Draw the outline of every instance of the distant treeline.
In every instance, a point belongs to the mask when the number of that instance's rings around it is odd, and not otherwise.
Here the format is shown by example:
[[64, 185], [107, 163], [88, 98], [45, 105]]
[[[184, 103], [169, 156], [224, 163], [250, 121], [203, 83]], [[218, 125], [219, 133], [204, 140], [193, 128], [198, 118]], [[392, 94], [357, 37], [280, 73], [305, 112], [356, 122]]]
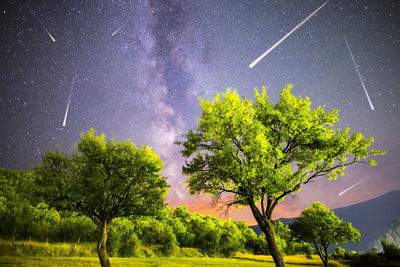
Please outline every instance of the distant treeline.
[[381, 240], [384, 239], [390, 243], [394, 243], [397, 247], [400, 247], [400, 218], [398, 218], [386, 228], [380, 236], [371, 242], [369, 246], [373, 248], [377, 249], [377, 251], [382, 251], [382, 247]]
[[[222, 220], [211, 216], [205, 216], [195, 213], [190, 213], [187, 208], [182, 206], [172, 210], [166, 210], [157, 218], [143, 216], [139, 217], [118, 218], [113, 220], [108, 233], [107, 250], [111, 256], [137, 256], [140, 247], [157, 245], [161, 247], [166, 256], [176, 247], [188, 247], [200, 249], [203, 254], [210, 255], [232, 256], [235, 252], [244, 250], [256, 254], [269, 254], [267, 243], [264, 235], [257, 236], [251, 228], [243, 221]], [[58, 211], [44, 203], [35, 193], [35, 178], [34, 173], [17, 170], [0, 169], [0, 237], [6, 240], [29, 240], [53, 242], [96, 242], [99, 234], [98, 230], [91, 220], [74, 212]], [[305, 253], [312, 253], [311, 245], [304, 243], [287, 242], [286, 237], [287, 229], [281, 223], [276, 229], [278, 236], [278, 244], [286, 254]]]

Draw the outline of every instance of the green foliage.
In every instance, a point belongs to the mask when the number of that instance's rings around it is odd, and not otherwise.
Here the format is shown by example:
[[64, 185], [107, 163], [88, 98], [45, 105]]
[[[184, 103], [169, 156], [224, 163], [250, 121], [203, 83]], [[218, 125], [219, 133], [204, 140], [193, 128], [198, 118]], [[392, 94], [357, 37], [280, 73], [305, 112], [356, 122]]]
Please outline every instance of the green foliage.
[[[52, 235], [58, 232], [61, 219], [59, 213], [53, 208], [49, 209], [48, 205], [44, 203], [39, 203], [36, 207], [32, 207], [31, 221], [33, 222], [31, 225], [32, 228], [30, 232], [33, 236], [37, 237], [39, 241], [45, 241], [44, 237], [52, 237]], [[54, 237], [50, 239], [55, 239]]]
[[261, 239], [256, 234], [245, 222], [241, 221], [237, 221], [235, 222], [244, 240], [244, 248], [249, 251], [257, 255], [264, 254], [266, 246], [265, 245]]
[[384, 266], [388, 266], [388, 265], [384, 263], [384, 259], [374, 252], [367, 252], [365, 253], [355, 253], [350, 256], [351, 264], [351, 266], [360, 267], [367, 267]]
[[97, 238], [99, 234], [98, 230], [96, 226], [90, 219], [85, 216], [82, 216], [75, 212], [63, 211], [59, 213], [61, 217], [59, 228], [58, 238], [52, 240], [50, 241], [74, 242], [94, 242]]
[[[257, 254], [269, 254], [265, 238], [260, 238], [243, 222], [223, 221], [219, 219], [190, 213], [186, 207], [178, 207], [170, 212], [169, 216], [162, 216], [157, 220], [144, 216], [114, 219], [108, 228], [107, 250], [110, 255], [119, 257], [164, 256], [170, 255], [175, 256], [203, 256], [200, 251], [212, 256], [225, 256], [229, 257], [242, 250], [252, 251]], [[18, 188], [13, 178], [26, 174], [26, 172], [4, 170], [4, 181], [12, 185], [7, 187], [8, 196], [13, 195], [18, 197], [11, 198], [1, 197], [0, 207], [4, 206], [0, 211], [8, 219], [2, 222], [0, 229], [11, 227], [16, 230], [14, 236], [20, 239], [30, 239], [39, 241], [60, 242], [93, 242], [97, 240], [99, 232], [95, 224], [88, 218], [71, 211], [58, 211], [42, 202], [38, 202], [35, 198], [24, 198], [22, 189]], [[290, 248], [294, 243], [286, 240], [287, 227], [279, 224], [276, 231]], [[47, 247], [43, 255], [66, 255], [70, 252], [51, 252]], [[35, 245], [27, 255], [38, 253]], [[10, 218], [14, 218], [12, 222], [19, 222], [18, 224], [4, 225], [3, 223], [10, 222]], [[20, 211], [8, 208], [17, 203]], [[12, 235], [3, 235], [4, 238], [12, 238]], [[25, 252], [27, 248], [20, 248], [16, 249]], [[178, 243], [181, 247], [193, 247], [191, 248], [177, 248]], [[25, 244], [41, 244], [32, 242]], [[16, 177], [15, 173], [20, 173]], [[195, 233], [200, 233], [195, 237]]]
[[60, 243], [53, 243], [29, 241], [8, 241], [0, 239], [0, 255], [19, 256], [47, 256], [56, 257], [87, 256], [96, 256], [95, 248], [94, 244], [82, 244]]
[[18, 202], [28, 202], [33, 200], [33, 192], [35, 176], [33, 172], [27, 172], [19, 170], [14, 170], [4, 169], [0, 168], [0, 199], [3, 199], [3, 205], [5, 200], [18, 200]]
[[351, 259], [351, 253], [347, 251], [339, 246], [337, 248], [336, 246], [334, 253], [331, 255], [330, 255], [332, 259], [341, 260], [347, 260]]
[[[32, 219], [34, 208], [29, 203], [32, 199], [32, 194], [31, 190], [34, 176], [31, 172], [27, 172], [15, 170], [0, 169], [0, 236], [7, 238], [28, 238], [31, 234], [31, 227], [29, 223]], [[37, 204], [32, 203], [34, 207]]]
[[225, 221], [215, 218], [194, 213], [194, 214], [189, 213], [186, 207], [178, 207], [171, 212], [171, 219], [167, 222], [173, 228], [178, 241], [181, 246], [186, 246], [198, 248], [204, 253], [211, 256], [221, 255], [228, 257], [241, 250], [246, 249], [252, 251], [259, 249], [260, 240], [254, 232], [254, 231], [250, 229], [246, 223], [242, 222], [234, 222], [230, 220]]
[[384, 255], [387, 260], [398, 261], [400, 260], [400, 248], [398, 247], [393, 243], [389, 243], [384, 239], [382, 239], [381, 242], [382, 248], [383, 246], [383, 251]]
[[151, 246], [157, 244], [162, 246], [164, 255], [169, 256], [175, 247], [177, 247], [178, 243], [175, 235], [171, 226], [165, 221], [160, 221], [153, 218], [143, 218], [135, 222], [135, 231], [137, 235], [144, 245]]
[[75, 211], [91, 219], [100, 231], [97, 248], [100, 262], [103, 267], [109, 267], [110, 263], [106, 250], [107, 231], [109, 224], [116, 218], [134, 215], [155, 215], [164, 209], [164, 200], [168, 187], [165, 178], [160, 175], [162, 168], [162, 162], [157, 155], [144, 145], [139, 149], [132, 141], [115, 141], [113, 137], [110, 141], [105, 141], [105, 135], [95, 136], [93, 128], [85, 134], [81, 134], [82, 140], [76, 144], [75, 151], [68, 154], [60, 153], [59, 149], [54, 152], [48, 151], [42, 159], [41, 164], [34, 169], [38, 177], [37, 182], [39, 195], [50, 205], [61, 210]]
[[281, 201], [288, 193], [300, 190], [301, 186], [320, 176], [325, 176], [334, 180], [338, 174], [342, 174], [346, 166], [370, 155], [378, 155], [384, 153], [367, 148], [373, 143], [373, 138], [365, 139], [361, 133], [349, 134], [349, 129], [341, 130], [334, 130], [332, 125], [339, 120], [337, 109], [327, 113], [322, 106], [314, 110], [310, 110], [311, 102], [308, 97], [304, 98], [293, 96], [290, 92], [291, 84], [280, 93], [280, 101], [274, 105], [270, 103], [264, 87], [261, 93], [256, 90], [255, 96], [256, 100], [254, 104], [245, 98], [242, 101], [236, 91], [232, 92], [228, 89], [222, 96], [216, 95], [213, 102], [201, 99], [202, 115], [195, 130], [191, 130], [184, 136], [186, 141], [177, 143], [183, 145], [182, 154], [190, 160], [182, 170], [189, 175], [187, 183], [192, 194], [205, 192], [217, 197], [224, 192], [234, 193], [235, 199], [234, 204], [247, 205], [250, 199], [256, 202], [266, 197], [271, 200]]
[[219, 252], [217, 251], [220, 238], [220, 228], [216, 224], [213, 218], [207, 216], [205, 217], [197, 215], [199, 214], [195, 214], [191, 219], [190, 224], [190, 229], [194, 236], [194, 247], [200, 248], [203, 252], [211, 256], [215, 255]]
[[325, 207], [321, 202], [315, 202], [310, 205], [310, 207], [304, 210], [298, 218], [290, 225], [291, 233], [293, 237], [303, 241], [313, 243], [318, 253], [325, 265], [327, 265], [328, 257], [328, 249], [329, 245], [335, 245], [339, 243], [345, 243], [349, 241], [355, 242], [360, 240], [360, 232], [351, 226], [351, 223], [345, 223], [331, 211]]
[[128, 216], [134, 214], [154, 214], [163, 207], [163, 200], [167, 191], [167, 184], [165, 178], [159, 175], [162, 169], [162, 163], [158, 156], [149, 148], [145, 146], [138, 148], [130, 140], [126, 141], [105, 140], [105, 135], [95, 136], [93, 128], [85, 134], [82, 134], [82, 139], [76, 146], [76, 151], [69, 154], [60, 153], [58, 149], [54, 152], [48, 151], [42, 160], [42, 164], [35, 168], [36, 173], [40, 175], [38, 182], [41, 194], [48, 203], [62, 210], [64, 209], [76, 211], [92, 219], [95, 224], [102, 228], [103, 220], [110, 221], [114, 218]]
[[377, 253], [377, 249], [375, 248], [368, 252], [364, 253], [355, 253], [351, 254], [345, 251], [345, 255], [343, 258], [343, 250], [337, 248], [338, 252], [334, 251], [336, 252], [331, 256], [336, 259], [350, 259], [351, 266], [360, 267], [388, 266], [398, 266], [398, 262], [400, 261], [400, 248], [396, 247], [394, 243], [388, 243], [385, 239], [381, 239], [381, 244], [383, 248], [383, 253]]
[[171, 218], [168, 222], [168, 223], [171, 227], [176, 237], [177, 242], [178, 242], [181, 247], [192, 247], [194, 242], [194, 234], [190, 232], [188, 228], [189, 226], [186, 221], [183, 221], [178, 218]]
[[277, 244], [280, 250], [281, 251], [286, 255], [304, 254], [308, 256], [309, 257], [313, 254], [314, 250], [313, 249], [309, 243], [298, 240], [293, 239], [293, 237], [288, 233], [290, 233], [290, 229], [288, 225], [285, 225], [281, 222], [279, 220], [275, 227], [276, 238]]
[[39, 241], [64, 242], [80, 242], [78, 241], [89, 242], [95, 240], [94, 235], [98, 236], [94, 224], [88, 219], [71, 212], [60, 212], [50, 207], [35, 196], [35, 177], [34, 173], [15, 170], [0, 169], [0, 237], [8, 239], [31, 239]]
[[245, 239], [242, 235], [236, 224], [230, 220], [226, 220], [223, 224], [221, 228], [221, 236], [219, 242], [219, 252], [223, 254], [226, 257], [230, 257], [234, 255], [234, 253], [244, 248]]
[[[255, 90], [255, 103], [245, 98], [241, 99], [237, 93], [228, 89], [221, 97], [218, 93], [212, 101], [200, 100], [202, 114], [196, 127], [184, 136], [184, 141], [176, 143], [182, 146], [181, 153], [187, 160], [182, 172], [188, 175], [186, 182], [191, 194], [208, 193], [218, 201], [225, 192], [234, 196], [228, 206], [250, 206], [252, 213], [261, 229], [266, 235], [275, 262], [279, 267], [284, 265], [283, 258], [277, 247], [285, 247], [284, 240], [276, 240], [274, 236], [272, 215], [275, 208], [288, 194], [302, 190], [302, 186], [322, 176], [334, 180], [349, 165], [359, 162], [371, 155], [380, 155], [385, 153], [368, 148], [373, 142], [373, 138], [365, 139], [361, 133], [350, 134], [350, 128], [334, 130], [333, 126], [338, 120], [338, 109], [327, 113], [322, 106], [312, 110], [310, 98], [295, 97], [290, 92], [292, 86], [288, 85], [279, 95], [280, 99], [276, 104], [270, 103], [264, 86], [261, 93]], [[369, 164], [376, 165], [376, 161], [372, 159]]]
[[[108, 230], [107, 246], [107, 250], [110, 256], [119, 256], [123, 257], [137, 256], [138, 252], [138, 248], [140, 245], [140, 241], [137, 236], [135, 232], [134, 224], [130, 220], [126, 218], [118, 218], [114, 219]], [[132, 247], [128, 246], [132, 245]]]

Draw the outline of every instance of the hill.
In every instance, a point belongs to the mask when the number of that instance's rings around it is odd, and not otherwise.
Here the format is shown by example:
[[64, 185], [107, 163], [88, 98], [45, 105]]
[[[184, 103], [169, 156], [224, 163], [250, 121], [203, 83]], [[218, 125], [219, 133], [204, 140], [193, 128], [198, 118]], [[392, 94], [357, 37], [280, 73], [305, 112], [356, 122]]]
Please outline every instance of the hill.
[[[390, 225], [396, 221], [396, 219], [400, 218], [400, 190], [396, 190], [385, 194], [376, 198], [345, 207], [334, 209], [335, 214], [346, 222], [351, 222], [353, 226], [361, 231], [361, 243], [350, 243], [339, 245], [349, 251], [356, 251], [358, 252], [370, 250], [374, 245], [374, 241], [383, 236], [383, 235], [387, 230]], [[282, 218], [277, 220], [289, 225], [295, 218]], [[257, 224], [253, 226], [249, 226], [258, 234], [262, 233]]]

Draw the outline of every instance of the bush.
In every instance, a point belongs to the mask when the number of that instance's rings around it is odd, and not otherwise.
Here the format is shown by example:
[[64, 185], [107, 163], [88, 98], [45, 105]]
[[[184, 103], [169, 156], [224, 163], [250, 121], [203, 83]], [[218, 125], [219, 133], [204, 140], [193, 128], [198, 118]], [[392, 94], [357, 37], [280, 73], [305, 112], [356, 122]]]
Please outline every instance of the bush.
[[330, 255], [332, 259], [339, 260], [350, 260], [351, 256], [351, 254], [347, 251], [339, 246], [335, 249], [334, 253]]
[[175, 218], [168, 220], [168, 225], [171, 226], [174, 233], [176, 237], [179, 246], [184, 247], [193, 247], [194, 243], [194, 234], [187, 228], [189, 227], [188, 223], [185, 223], [181, 221], [182, 220], [178, 218]]
[[132, 232], [132, 233], [126, 235], [122, 238], [118, 252], [119, 256], [124, 257], [137, 257], [141, 255], [141, 243], [139, 239], [136, 234]]
[[357, 267], [374, 267], [378, 265], [382, 260], [379, 256], [379, 255], [373, 252], [368, 252], [362, 254], [356, 253], [351, 256], [351, 265]]
[[88, 218], [84, 216], [81, 216], [74, 212], [60, 212], [61, 217], [59, 229], [59, 235], [57, 239], [58, 241], [67, 242], [96, 242], [99, 234], [99, 231], [95, 224]]
[[382, 239], [381, 242], [382, 248], [383, 246], [384, 257], [388, 260], [397, 261], [395, 260], [400, 260], [400, 248], [396, 247], [394, 243], [389, 243], [384, 239]]
[[218, 247], [219, 253], [220, 253], [226, 257], [230, 257], [232, 256], [238, 251], [244, 248], [244, 244], [245, 240], [238, 228], [237, 225], [230, 220], [228, 220], [222, 225], [220, 241], [219, 239], [219, 249]]
[[268, 243], [267, 241], [264, 233], [261, 233], [259, 236], [259, 241], [257, 242], [258, 248], [255, 252], [256, 255], [270, 255], [270, 252], [268, 247]]
[[178, 245], [175, 235], [172, 228], [164, 221], [159, 221], [153, 218], [145, 218], [135, 222], [135, 231], [137, 235], [144, 245], [150, 246], [155, 245], [162, 245], [163, 249], [163, 253], [167, 256], [171, 254], [173, 249]]
[[189, 223], [190, 225], [190, 229], [194, 235], [194, 247], [201, 249], [202, 252], [210, 256], [214, 256], [218, 254], [218, 248], [221, 235], [220, 229], [217, 225], [221, 221], [217, 219], [207, 216], [204, 217], [198, 214], [194, 214], [191, 219]]
[[256, 234], [245, 222], [241, 221], [235, 221], [237, 222], [233, 222], [237, 225], [238, 230], [240, 231], [242, 236], [244, 240], [244, 248], [249, 251], [250, 251], [254, 254], [258, 251], [260, 246], [259, 247], [260, 242], [261, 242]]

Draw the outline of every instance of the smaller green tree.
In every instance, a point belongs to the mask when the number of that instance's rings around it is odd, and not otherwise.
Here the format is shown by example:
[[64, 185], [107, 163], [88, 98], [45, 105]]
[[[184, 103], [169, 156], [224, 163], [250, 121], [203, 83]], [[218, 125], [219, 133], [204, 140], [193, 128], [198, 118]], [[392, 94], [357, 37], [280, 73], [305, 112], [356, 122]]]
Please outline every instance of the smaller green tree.
[[356, 229], [352, 227], [351, 223], [345, 223], [331, 211], [325, 207], [321, 202], [315, 202], [310, 205], [310, 207], [304, 210], [301, 214], [290, 226], [292, 237], [303, 241], [313, 243], [325, 267], [328, 267], [328, 247], [331, 245], [336, 245], [339, 243], [345, 243], [349, 241], [355, 242], [360, 240], [360, 232]]
[[70, 210], [86, 216], [92, 220], [100, 231], [97, 249], [101, 265], [105, 267], [110, 266], [106, 248], [107, 236], [107, 230], [113, 219], [120, 217], [148, 215], [154, 215], [164, 208], [164, 198], [168, 189], [166, 178], [161, 176], [162, 162], [156, 153], [144, 145], [138, 149], [135, 144], [129, 140], [114, 141], [114, 138], [109, 141], [105, 141], [105, 135], [95, 136], [93, 128], [85, 134], [81, 134], [82, 139], [76, 146], [76, 151], [69, 154], [62, 154], [58, 149], [54, 152], [48, 151], [42, 159], [42, 163], [35, 168], [38, 177], [37, 181], [39, 194], [51, 206], [61, 210]]

